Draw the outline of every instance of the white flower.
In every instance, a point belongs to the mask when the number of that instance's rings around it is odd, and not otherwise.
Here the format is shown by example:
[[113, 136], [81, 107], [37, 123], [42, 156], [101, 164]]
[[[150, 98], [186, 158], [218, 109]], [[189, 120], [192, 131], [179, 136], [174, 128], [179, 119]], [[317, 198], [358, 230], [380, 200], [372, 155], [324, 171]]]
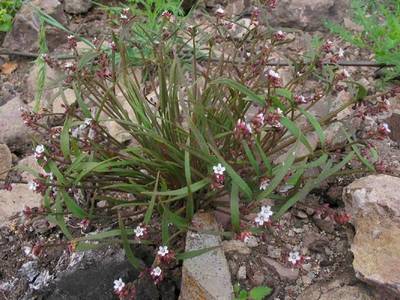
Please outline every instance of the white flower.
[[381, 125], [383, 130], [387, 133], [391, 133], [391, 131], [388, 124], [386, 123], [382, 123], [382, 125]]
[[75, 65], [71, 62], [68, 62], [64, 64], [64, 67], [67, 69], [69, 69], [73, 67]]
[[270, 69], [269, 71], [268, 69], [268, 76], [278, 79], [280, 79], [280, 75], [276, 72], [274, 70]]
[[159, 249], [157, 253], [158, 255], [163, 257], [167, 255], [169, 252], [168, 247], [166, 246], [159, 246]]
[[301, 257], [298, 251], [293, 251], [289, 253], [288, 261], [292, 263], [293, 265], [297, 264], [297, 262], [301, 260]]
[[38, 187], [38, 183], [37, 183], [33, 181], [32, 181], [28, 183], [28, 188], [33, 191], [36, 191]]
[[343, 58], [344, 57], [344, 53], [345, 53], [343, 49], [341, 47], [338, 51], [338, 56], [339, 58]]
[[250, 124], [248, 123], [246, 123], [246, 127], [247, 131], [251, 134], [252, 132], [252, 128]]
[[73, 35], [69, 35], [68, 34], [67, 39], [70, 40], [74, 39], [74, 36]]
[[269, 219], [273, 214], [272, 209], [271, 211], [271, 206], [262, 206], [261, 209], [261, 213], [266, 217]]
[[157, 277], [161, 276], [162, 272], [161, 268], [157, 266], [158, 267], [153, 268], [150, 274], [152, 275], [150, 276]]
[[44, 153], [45, 149], [44, 145], [37, 145], [35, 149], [35, 154], [39, 154], [39, 155], [43, 153]]
[[225, 13], [224, 9], [222, 9], [221, 7], [217, 9], [216, 12], [217, 15], [224, 15]]
[[129, 19], [128, 18], [128, 16], [124, 14], [120, 14], [120, 19], [125, 20]]
[[85, 118], [84, 123], [87, 127], [88, 126], [91, 125], [91, 124], [93, 120], [90, 118]]
[[266, 179], [262, 181], [259, 188], [261, 190], [266, 190], [269, 185], [270, 181], [269, 179]]
[[49, 178], [51, 182], [52, 181], [54, 180], [54, 176], [52, 172], [46, 173], [48, 172], [45, 172], [45, 176]]
[[256, 220], [254, 220], [257, 225], [262, 226], [269, 221], [269, 219], [266, 215], [262, 213], [258, 213], [256, 218], [254, 219]]
[[282, 115], [283, 113], [283, 111], [279, 108], [277, 108], [276, 111], [277, 114]]
[[345, 78], [349, 78], [350, 76], [349, 72], [345, 69], [344, 69], [340, 71], [340, 75], [341, 75]]
[[137, 226], [134, 230], [135, 236], [138, 238], [144, 236], [145, 230], [145, 228], [140, 226], [141, 225]]
[[125, 286], [125, 284], [121, 278], [117, 279], [119, 280], [114, 280], [114, 291], [119, 292], [121, 292]]
[[223, 164], [219, 163], [218, 165], [214, 166], [213, 167], [214, 174], [219, 175], [223, 175], [225, 171], [225, 167], [221, 165]]

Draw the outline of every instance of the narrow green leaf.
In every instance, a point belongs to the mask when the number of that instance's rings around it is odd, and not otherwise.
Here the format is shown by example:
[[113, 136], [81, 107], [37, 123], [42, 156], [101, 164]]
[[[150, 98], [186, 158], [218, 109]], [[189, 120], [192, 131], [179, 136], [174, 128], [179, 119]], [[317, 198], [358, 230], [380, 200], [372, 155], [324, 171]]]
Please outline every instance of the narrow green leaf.
[[313, 127], [318, 135], [320, 140], [321, 145], [324, 145], [325, 141], [325, 137], [324, 132], [320, 124], [316, 118], [312, 114], [305, 110], [301, 108], [298, 108], [300, 111], [307, 119]]
[[232, 184], [231, 188], [230, 203], [231, 221], [233, 229], [236, 233], [240, 231], [240, 220], [239, 201], [239, 189], [238, 185], [234, 184]]
[[220, 84], [225, 85], [230, 88], [240, 92], [241, 93], [247, 96], [249, 100], [261, 106], [265, 106], [266, 103], [264, 98], [262, 96], [258, 95], [252, 91], [252, 90], [241, 84], [233, 80], [226, 78], [222, 78], [220, 79], [215, 80], [210, 84]]
[[[189, 191], [188, 187], [184, 187], [176, 190], [165, 191], [149, 192], [143, 192], [143, 194], [148, 195], [170, 196], [187, 196], [189, 192]], [[208, 177], [197, 182], [192, 184], [190, 187], [191, 192], [194, 193], [208, 185], [210, 183], [210, 179]]]
[[245, 153], [251, 165], [255, 171], [258, 177], [259, 175], [260, 177], [260, 170], [258, 162], [257, 162], [255, 157], [247, 142], [248, 141], [243, 140], [242, 143], [242, 145], [245, 151]]
[[289, 118], [285, 117], [281, 117], [281, 124], [288, 129], [290, 133], [306, 146], [307, 148], [312, 154], [313, 150], [307, 139], [301, 131], [299, 127], [292, 121]]
[[64, 156], [64, 158], [69, 159], [70, 155], [70, 133], [69, 133], [71, 126], [71, 120], [68, 118], [66, 118], [61, 134], [60, 139], [60, 147], [62, 152]]
[[73, 199], [69, 196], [67, 192], [63, 191], [61, 193], [64, 201], [68, 209], [74, 216], [82, 219], [88, 217], [88, 215]]
[[127, 257], [130, 263], [137, 269], [141, 269], [142, 267], [142, 262], [137, 258], [134, 255], [127, 237], [127, 233], [125, 229], [124, 223], [119, 213], [118, 217], [120, 230], [121, 230], [121, 236], [124, 250]]
[[[295, 150], [291, 150], [286, 159], [281, 165], [268, 186], [268, 188], [257, 196], [257, 200], [261, 200], [267, 198], [276, 188], [281, 182], [289, 171], [293, 164], [295, 160]], [[294, 148], [294, 149], [298, 149], [297, 148], [298, 143], [297, 142]]]
[[[189, 151], [185, 151], [185, 156], [184, 165], [186, 182], [188, 187], [188, 200], [186, 204], [186, 216], [187, 220], [191, 220], [194, 214], [194, 201], [192, 192], [190, 186], [192, 185], [191, 174], [190, 159], [190, 155]], [[187, 143], [188, 146], [190, 146], [190, 138], [188, 138]]]
[[156, 194], [155, 194], [158, 188], [158, 185], [160, 173], [159, 171], [157, 175], [156, 181], [153, 192], [154, 192], [153, 196], [151, 198], [150, 203], [145, 215], [144, 220], [144, 224], [148, 225], [150, 221], [153, 211], [155, 203], [156, 197], [157, 197]]

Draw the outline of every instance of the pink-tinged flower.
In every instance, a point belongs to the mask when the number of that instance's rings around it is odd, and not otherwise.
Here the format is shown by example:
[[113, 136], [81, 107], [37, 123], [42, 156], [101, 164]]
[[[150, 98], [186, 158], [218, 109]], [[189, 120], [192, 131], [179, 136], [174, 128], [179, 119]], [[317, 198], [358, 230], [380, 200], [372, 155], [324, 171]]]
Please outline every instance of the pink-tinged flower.
[[261, 128], [265, 125], [265, 116], [263, 112], [260, 112], [254, 116], [251, 121], [252, 125], [255, 130], [255, 131], [259, 132]]
[[282, 80], [279, 74], [273, 70], [271, 69], [267, 71], [267, 78], [269, 82], [270, 82], [273, 87], [278, 87], [282, 86]]
[[83, 219], [82, 221], [78, 223], [78, 225], [81, 229], [83, 232], [87, 232], [89, 229], [91, 225], [91, 223], [89, 219]]
[[161, 15], [161, 16], [165, 21], [169, 22], [173, 22], [174, 20], [174, 16], [171, 12], [167, 11], [164, 11]]
[[273, 34], [273, 40], [278, 41], [284, 41], [286, 39], [287, 35], [286, 33], [280, 30]]
[[336, 223], [342, 225], [346, 224], [350, 221], [351, 217], [351, 215], [346, 213], [338, 213], [334, 214], [333, 218]]
[[350, 76], [349, 72], [345, 69], [343, 69], [339, 71], [336, 75], [338, 80], [343, 80], [349, 78]]
[[265, 191], [268, 187], [270, 183], [270, 179], [266, 178], [262, 180], [260, 184], [259, 189]]
[[280, 122], [282, 115], [283, 111], [279, 108], [278, 108], [274, 111], [276, 112], [271, 112], [267, 114], [266, 123], [270, 125], [272, 127], [276, 129], [280, 129], [282, 128], [282, 124]]
[[219, 18], [223, 18], [225, 15], [225, 10], [223, 8], [219, 7], [215, 12], [216, 17]]
[[266, 5], [269, 7], [267, 8], [274, 9], [277, 7], [278, 0], [267, 0], [266, 3]]
[[163, 274], [162, 269], [158, 266], [156, 267], [151, 269], [150, 275], [155, 283], [156, 284], [160, 283], [161, 282], [163, 278]]
[[251, 232], [249, 231], [245, 231], [241, 232], [238, 236], [237, 239], [243, 241], [241, 242], [247, 243], [252, 236], [253, 236]]
[[334, 47], [334, 43], [331, 41], [329, 40], [328, 39], [322, 47], [322, 50], [326, 52], [327, 53], [331, 52], [332, 51]]
[[25, 205], [23, 210], [23, 214], [26, 218], [30, 218], [31, 217], [33, 213], [32, 208], [29, 208], [31, 207]]
[[383, 135], [385, 136], [390, 134], [391, 132], [391, 131], [388, 124], [387, 123], [383, 123], [378, 126], [378, 132]]
[[76, 69], [76, 67], [74, 63], [72, 62], [66, 62], [64, 65], [64, 69], [68, 71], [75, 71]]
[[213, 166], [213, 170], [215, 175], [224, 175], [224, 173], [226, 169], [221, 163], [217, 163], [219, 164], [215, 166]]
[[125, 14], [121, 13], [120, 15], [120, 19], [123, 21], [124, 21], [128, 20], [128, 16]]
[[250, 125], [246, 122], [239, 119], [235, 127], [234, 132], [236, 139], [240, 140], [241, 139], [246, 139], [250, 137], [252, 133], [252, 129]]
[[115, 42], [113, 40], [110, 44], [110, 49], [111, 47], [112, 51], [116, 52], [117, 50], [117, 46]]
[[119, 280], [114, 280], [113, 285], [114, 283], [114, 291], [116, 294], [120, 294], [122, 292], [126, 285], [125, 284], [122, 279], [122, 278], [117, 279]]
[[296, 95], [295, 97], [294, 95], [294, 100], [297, 104], [301, 105], [302, 104], [307, 104], [308, 102], [308, 100], [302, 95]]
[[44, 145], [37, 145], [35, 149], [34, 155], [37, 160], [40, 159], [42, 159], [44, 156], [45, 149]]

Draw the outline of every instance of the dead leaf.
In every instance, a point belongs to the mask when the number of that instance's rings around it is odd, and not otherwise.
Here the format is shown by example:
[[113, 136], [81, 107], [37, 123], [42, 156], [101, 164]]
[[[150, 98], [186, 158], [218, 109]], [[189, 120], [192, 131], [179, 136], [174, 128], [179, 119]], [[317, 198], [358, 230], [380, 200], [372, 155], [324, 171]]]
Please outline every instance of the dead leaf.
[[11, 74], [13, 72], [17, 69], [18, 65], [16, 62], [8, 62], [1, 65], [1, 73], [7, 75]]

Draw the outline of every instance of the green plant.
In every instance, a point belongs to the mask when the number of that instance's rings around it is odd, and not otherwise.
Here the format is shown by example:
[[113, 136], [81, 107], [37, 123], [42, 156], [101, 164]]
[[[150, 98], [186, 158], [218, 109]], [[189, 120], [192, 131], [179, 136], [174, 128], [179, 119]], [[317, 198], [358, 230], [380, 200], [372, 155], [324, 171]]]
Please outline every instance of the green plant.
[[[163, 245], [172, 248], [166, 258], [184, 259], [211, 249], [204, 249], [190, 253], [181, 253], [182, 248], [177, 242], [188, 229], [195, 230], [190, 221], [197, 210], [213, 210], [224, 205], [228, 208], [232, 226], [229, 232], [214, 232], [229, 238], [241, 238], [262, 231], [326, 179], [335, 175], [374, 171], [375, 152], [349, 134], [347, 144], [333, 145], [326, 140], [325, 130], [343, 110], [373, 99], [384, 100], [385, 94], [367, 98], [364, 87], [348, 79], [348, 74], [334, 66], [319, 64], [327, 45], [316, 39], [314, 49], [304, 56], [291, 56], [290, 77], [284, 81], [279, 74], [280, 68], [265, 67], [275, 52], [281, 53], [290, 41], [284, 33], [264, 30], [255, 22], [248, 27], [234, 23], [218, 15], [217, 21], [209, 23], [207, 30], [196, 26], [176, 27], [170, 22], [169, 34], [163, 34], [156, 39], [151, 35], [142, 35], [154, 55], [146, 56], [142, 45], [135, 42], [136, 33], [129, 22], [123, 22], [123, 29], [109, 41], [86, 42], [92, 49], [81, 54], [76, 48], [76, 36], [68, 40], [74, 57], [65, 63], [48, 56], [40, 56], [51, 67], [61, 66], [65, 74], [61, 84], [75, 91], [76, 100], [73, 105], [66, 105], [66, 113], [55, 115], [63, 121], [63, 127], [50, 127], [42, 121], [55, 116], [47, 111], [23, 114], [26, 124], [43, 136], [43, 142], [37, 146], [35, 155], [47, 173], [39, 175], [29, 186], [44, 196], [43, 208], [51, 221], [58, 224], [72, 249], [81, 250], [95, 248], [107, 243], [121, 243], [130, 261], [136, 268], [143, 268], [130, 246], [143, 243], [155, 246]], [[346, 88], [354, 97], [320, 118], [315, 117], [312, 110], [316, 103], [334, 101], [336, 90]], [[130, 63], [129, 49], [136, 49], [150, 70], [147, 80], [141, 78], [141, 67]], [[82, 236], [71, 230], [71, 226], [86, 228], [89, 223], [100, 228], [105, 223], [111, 226], [109, 230]], [[152, 275], [168, 272], [164, 251], [157, 255]], [[173, 43], [176, 35], [192, 48], [191, 64], [183, 63], [187, 56], [180, 44]], [[242, 212], [257, 211], [261, 210], [254, 220], [243, 219]], [[67, 30], [48, 16], [43, 15], [43, 21]], [[233, 36], [234, 25], [245, 32], [240, 38]], [[264, 199], [274, 199], [274, 208], [262, 206]], [[207, 57], [202, 61], [197, 59], [197, 51], [206, 51]], [[120, 139], [114, 134], [116, 128], [129, 137]], [[317, 81], [318, 86], [308, 87], [309, 80]], [[354, 167], [350, 162], [361, 161], [363, 166]], [[230, 201], [220, 200], [227, 194]], [[319, 137], [317, 142], [312, 141], [312, 136]]]
[[12, 24], [13, 18], [15, 14], [18, 10], [22, 4], [22, 0], [2, 0], [0, 3], [0, 32], [5, 32], [9, 31], [12, 27]]
[[235, 300], [262, 300], [266, 297], [271, 294], [272, 290], [270, 287], [266, 286], [260, 286], [252, 288], [250, 291], [244, 290], [246, 289], [241, 289], [241, 287], [239, 283], [238, 283], [234, 285]]
[[352, 6], [353, 16], [352, 20], [357, 24], [361, 26], [362, 31], [358, 32], [347, 30], [343, 26], [329, 22], [327, 25], [332, 32], [340, 35], [345, 40], [360, 48], [368, 49], [375, 54], [375, 58], [378, 63], [395, 66], [392, 68], [385, 68], [385, 79], [390, 80], [400, 76], [400, 2], [396, 0], [386, 0], [382, 1], [372, 0], [352, 0]]

